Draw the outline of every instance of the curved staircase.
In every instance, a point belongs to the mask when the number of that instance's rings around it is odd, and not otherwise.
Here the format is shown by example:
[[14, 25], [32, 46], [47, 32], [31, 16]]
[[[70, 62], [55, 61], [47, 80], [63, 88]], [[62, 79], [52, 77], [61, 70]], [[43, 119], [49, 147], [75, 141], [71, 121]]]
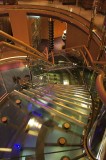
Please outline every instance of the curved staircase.
[[[23, 144], [23, 153], [24, 155], [24, 150], [25, 148], [29, 148], [35, 146], [35, 150], [37, 159], [41, 160], [45, 159], [48, 160], [52, 158], [58, 160], [65, 156], [69, 158], [74, 160], [75, 159], [79, 157], [77, 156], [86, 156], [86, 155], [83, 151], [83, 139], [84, 131], [89, 120], [90, 115], [92, 106], [92, 102], [91, 97], [89, 92], [85, 87], [84, 85], [66, 85], [58, 84], [50, 85], [52, 84], [44, 86], [35, 88], [24, 89], [20, 91], [15, 90], [11, 93], [9, 97], [14, 104], [17, 99], [21, 99], [21, 110], [25, 111], [27, 114], [31, 114], [32, 117], [40, 122], [42, 122], [42, 126], [40, 130], [37, 135], [35, 134], [31, 135], [27, 134], [25, 137], [25, 141]], [[46, 135], [42, 138], [43, 134], [43, 130], [45, 130]], [[36, 127], [31, 130], [36, 133]], [[31, 137], [32, 139], [31, 144], [28, 142]], [[39, 154], [39, 147], [41, 147], [42, 148]], [[28, 144], [26, 143], [29, 143], [29, 147]]]

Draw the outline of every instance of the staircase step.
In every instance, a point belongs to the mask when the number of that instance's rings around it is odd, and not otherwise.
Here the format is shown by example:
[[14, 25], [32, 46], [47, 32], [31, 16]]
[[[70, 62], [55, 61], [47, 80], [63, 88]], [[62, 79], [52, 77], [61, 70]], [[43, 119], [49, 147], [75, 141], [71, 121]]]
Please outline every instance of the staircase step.
[[64, 88], [72, 90], [70, 89], [75, 90], [77, 89], [78, 90], [83, 90], [88, 91], [85, 87], [84, 85], [66, 85], [58, 84], [54, 84], [54, 88], [59, 88], [66, 89]]
[[[67, 100], [71, 100], [70, 101], [70, 103], [73, 103], [71, 101], [75, 101], [74, 100], [78, 103], [80, 104], [81, 101], [81, 104], [85, 104], [86, 109], [87, 108], [90, 108], [91, 102], [91, 98], [88, 98], [84, 99], [81, 97], [75, 96], [74, 98], [74, 94], [72, 98], [71, 94], [67, 94], [60, 92], [55, 92], [55, 90], [50, 93], [49, 91], [42, 89], [44, 88], [40, 89], [42, 88], [38, 89], [32, 89], [32, 92], [37, 93], [43, 96], [46, 94], [48, 94], [48, 96], [52, 96], [54, 99], [54, 97], [63, 99], [67, 101]], [[49, 92], [49, 95], [48, 93]], [[86, 107], [87, 106], [89, 107]]]
[[63, 118], [63, 117], [67, 120], [75, 124], [76, 125], [80, 126], [81, 127], [85, 127], [86, 125], [86, 123], [82, 122], [81, 121], [76, 119], [73, 117], [66, 115], [66, 114], [59, 111], [53, 108], [43, 104], [43, 103], [38, 101], [33, 98], [26, 95], [15, 90], [14, 89], [15, 94], [17, 94], [22, 97], [26, 99], [39, 107], [40, 107], [47, 111], [47, 112], [55, 114], [60, 117]]
[[63, 92], [63, 93], [66, 92], [70, 93], [74, 93], [82, 95], [86, 95], [84, 96], [89, 97], [91, 95], [87, 92], [89, 91], [75, 89], [63, 88], [53, 88], [53, 90]]
[[[75, 102], [69, 101], [67, 101], [65, 102], [67, 103], [68, 102], [68, 104], [70, 104], [79, 108], [85, 109], [86, 110], [90, 110], [90, 105], [88, 103], [88, 107], [85, 103], [84, 105], [82, 101], [81, 105]], [[31, 89], [31, 91], [41, 96], [47, 95], [45, 94], [47, 93], [43, 94], [45, 93], [38, 90]], [[54, 98], [54, 100], [57, 99], [59, 98]], [[63, 99], [61, 100], [64, 101], [66, 100]], [[48, 96], [50, 97], [50, 93]], [[53, 96], [51, 95], [51, 97], [55, 97]]]
[[[87, 118], [91, 110], [90, 109], [89, 107], [88, 109], [82, 108], [79, 106], [72, 105], [72, 103], [70, 106], [71, 101], [70, 103], [66, 103], [66, 105], [63, 101], [63, 104], [61, 101], [57, 101], [57, 100], [53, 98], [53, 100], [51, 100], [52, 95], [51, 97], [50, 94], [48, 98], [48, 95], [43, 96], [45, 95], [40, 95], [39, 92], [35, 92], [33, 89], [29, 90], [33, 93], [31, 94], [34, 94], [36, 98], [38, 95], [38, 98], [42, 98], [46, 103], [48, 100], [48, 103], [52, 103], [50, 104], [55, 105], [59, 107], [58, 110], [61, 106], [61, 108], [65, 108], [67, 110], [71, 110], [69, 111], [76, 115], [76, 114], [80, 115], [78, 114], [84, 115], [82, 116]], [[69, 113], [67, 114], [72, 114], [70, 113]], [[63, 98], [62, 100], [64, 101]], [[46, 98], [48, 99], [45, 99]]]
[[80, 96], [85, 97], [89, 99], [90, 97], [90, 95], [87, 90], [85, 93], [85, 91], [71, 90], [67, 89], [63, 89], [59, 88], [61, 89], [53, 88], [49, 88], [48, 86], [48, 89], [46, 88], [41, 87], [36, 90], [41, 90], [42, 92], [42, 90], [46, 92], [48, 91], [48, 92], [52, 90], [53, 91], [57, 93], [66, 94], [74, 94]]
[[42, 92], [42, 95], [44, 91], [44, 94], [49, 92], [50, 94], [50, 92], [54, 94], [56, 95], [56, 93], [60, 95], [60, 94], [64, 96], [66, 96], [72, 98], [72, 97], [76, 99], [81, 99], [79, 100], [85, 101], [90, 104], [92, 103], [91, 98], [90, 96], [85, 97], [83, 97], [87, 95], [84, 94], [80, 95], [82, 94], [77, 94], [73, 92], [72, 93], [68, 92], [69, 93], [60, 91], [54, 91], [56, 90], [52, 89], [52, 92], [48, 89], [48, 91], [43, 88], [40, 88], [36, 91], [41, 92]]
[[71, 115], [75, 117], [73, 118], [76, 118], [81, 117], [79, 118], [83, 120], [81, 121], [86, 121], [84, 120], [86, 117], [86, 120], [88, 116], [89, 118], [90, 109], [84, 113], [80, 111], [79, 110], [79, 109], [76, 110], [70, 107], [69, 107], [63, 103], [59, 102], [56, 102], [54, 98], [53, 101], [50, 96], [49, 98], [44, 96], [42, 97], [43, 96], [36, 94], [36, 96], [33, 89], [32, 91], [30, 90], [31, 91], [23, 90], [24, 93], [28, 95], [33, 97], [33, 98], [37, 97], [35, 98], [39, 98], [37, 99], [43, 103], [47, 103], [47, 105], [52, 106], [54, 108], [58, 109], [58, 110], [68, 114], [71, 116]]
[[67, 107], [66, 105], [61, 103], [60, 101], [58, 102], [56, 102], [54, 98], [53, 101], [51, 98], [51, 101], [49, 97], [49, 100], [47, 96], [47, 98], [45, 97], [41, 97], [39, 94], [39, 96], [34, 94], [33, 92], [25, 90], [22, 91], [27, 94], [29, 93], [29, 95], [31, 95], [35, 96], [39, 99], [41, 99], [45, 101], [46, 102], [51, 103], [51, 105], [61, 106], [61, 108], [65, 109], [73, 113], [82, 115], [84, 117], [88, 117], [89, 115], [90, 114], [86, 114], [77, 110], [70, 108], [72, 107]]

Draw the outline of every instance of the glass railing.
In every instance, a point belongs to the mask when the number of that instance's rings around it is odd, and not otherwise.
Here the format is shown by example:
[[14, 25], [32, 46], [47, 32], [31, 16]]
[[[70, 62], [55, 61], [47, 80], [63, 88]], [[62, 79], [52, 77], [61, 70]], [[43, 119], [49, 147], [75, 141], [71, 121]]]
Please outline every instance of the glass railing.
[[[47, 62], [47, 60], [43, 53], [42, 53], [30, 46], [25, 43], [24, 42], [17, 39], [12, 36], [10, 36], [10, 35], [6, 33], [1, 30], [0, 31], [0, 35], [1, 37], [5, 37], [5, 39], [8, 39], [12, 41], [13, 43], [11, 44], [7, 42], [3, 41], [0, 42], [0, 45], [2, 48], [1, 58], [10, 57], [12, 57], [8, 55], [8, 56], [4, 54], [7, 54], [7, 52], [11, 52], [12, 49], [12, 52], [19, 51], [17, 52], [21, 52], [21, 56], [22, 54], [24, 55], [32, 57], [36, 59], [40, 59]], [[20, 55], [20, 53], [15, 53], [15, 55]], [[14, 56], [14, 53], [13, 54]]]
[[6, 87], [3, 80], [1, 73], [0, 75], [0, 102], [1, 102], [3, 98], [7, 93]]
[[[92, 105], [92, 113], [90, 119], [91, 121], [88, 128], [88, 132], [86, 132], [85, 141], [86, 141], [86, 145], [89, 151], [89, 153], [93, 159], [99, 159], [97, 160], [104, 159], [105, 159], [105, 149], [106, 143], [105, 145], [106, 134], [105, 136], [106, 125], [104, 125], [106, 122], [106, 113], [105, 115], [106, 110], [105, 105], [106, 107], [105, 98], [106, 100], [105, 80], [103, 83], [103, 78], [99, 78], [103, 73], [101, 74], [96, 70], [92, 72], [90, 88], [90, 92], [92, 97], [93, 102]], [[88, 138], [87, 136], [88, 134]], [[101, 75], [98, 75], [99, 74]]]
[[[89, 29], [90, 23], [89, 21], [91, 20], [93, 7], [91, 7], [91, 10], [86, 10], [82, 7], [78, 5], [62, 5], [62, 2], [59, 2], [57, 1], [51, 4], [46, 1], [40, 1], [40, 3], [36, 2], [35, 1], [33, 5], [32, 6], [32, 2], [22, 2], [22, 1], [18, 3], [20, 4], [16, 6], [12, 5], [8, 6], [12, 9], [20, 8], [25, 9], [29, 9], [29, 10], [34, 8], [35, 10], [35, 15], [36, 13], [36, 8], [37, 10], [37, 15], [43, 15], [45, 10], [49, 12], [51, 12], [50, 13], [49, 17], [51, 15], [60, 16], [60, 18], [66, 19], [67, 16], [67, 21], [71, 22], [78, 26], [87, 32], [88, 35], [89, 33]], [[101, 12], [97, 13], [95, 17], [94, 25], [98, 26], [99, 29], [96, 29], [95, 26], [93, 31], [92, 29], [93, 38], [97, 43], [98, 44], [100, 45], [101, 37], [101, 33], [102, 32], [98, 31], [103, 29], [102, 25], [103, 27], [104, 18], [105, 16], [100, 13]], [[25, 14], [29, 15], [32, 15], [32, 12], [29, 11]], [[7, 7], [7, 13], [8, 11], [8, 7], [6, 6], [2, 6], [2, 8]], [[99, 25], [98, 23], [99, 21]], [[66, 18], [63, 18], [64, 17]]]
[[[66, 86], [61, 88], [61, 84], [56, 84], [52, 85], [52, 87], [47, 89], [50, 92], [45, 92], [46, 88], [47, 87], [43, 88], [44, 84], [41, 86], [33, 87], [33, 89], [31, 89], [32, 87], [26, 90], [22, 90], [23, 94], [18, 91], [14, 91], [10, 94], [9, 99], [9, 103], [11, 103], [11, 107], [13, 104], [13, 112], [16, 107], [18, 107], [21, 109], [18, 115], [22, 114], [24, 119], [27, 119], [23, 122], [25, 122], [23, 129], [21, 128], [21, 133], [19, 130], [17, 124], [21, 126], [21, 120], [19, 123], [18, 116], [14, 115], [16, 120], [16, 123], [14, 119], [14, 124], [10, 123], [9, 125], [14, 129], [15, 127], [15, 134], [16, 134], [18, 130], [21, 135], [20, 134], [18, 142], [14, 139], [12, 140], [13, 144], [10, 142], [12, 149], [16, 152], [15, 156], [12, 157], [15, 158], [25, 158], [23, 157], [34, 159], [40, 159], [44, 157], [48, 159], [52, 156], [54, 159], [56, 155], [57, 160], [66, 155], [72, 159], [76, 159], [76, 160], [80, 157], [86, 157], [86, 153], [82, 153], [83, 148], [82, 147], [80, 141], [80, 137], [83, 131], [78, 123], [72, 121], [71, 116], [72, 116], [78, 120], [82, 121], [84, 117], [84, 115], [83, 115], [79, 117], [81, 119], [78, 119], [78, 114], [82, 114], [80, 112], [84, 113], [83, 109], [79, 109], [79, 112], [76, 105], [75, 108], [71, 106], [70, 102], [74, 102], [75, 104], [75, 96], [73, 101], [72, 97], [70, 97], [72, 91], [72, 94], [77, 94], [76, 104], [77, 106], [80, 101], [81, 97], [81, 91], [83, 94], [83, 90], [82, 88], [78, 86], [77, 89], [77, 93], [73, 91], [75, 90], [74, 86], [73, 89]], [[96, 116], [92, 123], [94, 127], [90, 130], [90, 127], [88, 130], [86, 137], [89, 133], [89, 135], [87, 138], [89, 144], [86, 145], [90, 146], [90, 148], [94, 157], [104, 156], [100, 155], [101, 151], [100, 148], [101, 148], [105, 145], [103, 141], [102, 140], [100, 141], [101, 137], [105, 136], [104, 128], [105, 122], [104, 118], [105, 116], [105, 113], [103, 117], [104, 108], [103, 106], [101, 113], [98, 117]], [[82, 74], [76, 74], [78, 79], [79, 79], [81, 75], [83, 79], [87, 82], [87, 79], [90, 87], [91, 78], [93, 74], [94, 73], [90, 70], [86, 68], [86, 70], [82, 69], [81, 67], [77, 67], [74, 71], [76, 70]], [[38, 147], [36, 146], [38, 143], [40, 134], [43, 135], [44, 130], [45, 132], [46, 140], [44, 140], [44, 144], [42, 144], [44, 148], [42, 148], [43, 152], [39, 154], [39, 146], [36, 150], [32, 147]], [[70, 120], [66, 118], [70, 123], [71, 121], [71, 128], [72, 129], [67, 132], [63, 129], [63, 125], [66, 121], [65, 119], [65, 114], [63, 119], [61, 113], [65, 113], [66, 115], [70, 115]], [[43, 124], [43, 128], [39, 130], [39, 127], [38, 129], [34, 129], [34, 127], [28, 128], [29, 119], [33, 119], [37, 124], [36, 125], [40, 127], [40, 124]], [[102, 126], [101, 124], [101, 120], [102, 118], [104, 122], [103, 129], [103, 133], [101, 130], [100, 139], [99, 138], [97, 142], [95, 139], [96, 137], [95, 135], [97, 130], [100, 128], [99, 125]], [[61, 147], [62, 146], [58, 144], [58, 140], [60, 136], [67, 138], [67, 142], [65, 145], [63, 150]], [[50, 96], [50, 93], [54, 91], [52, 90], [55, 90], [55, 96], [57, 97]], [[21, 100], [21, 104], [19, 106], [16, 104], [16, 100]], [[4, 158], [11, 157], [12, 159], [11, 155], [7, 154], [4, 154]], [[25, 136], [24, 137], [24, 143], [22, 146], [21, 137]], [[33, 142], [32, 146], [28, 145], [28, 141], [29, 141]], [[56, 113], [57, 107], [58, 107], [59, 114]], [[45, 109], [45, 105], [49, 105], [50, 106]], [[66, 71], [62, 70], [62, 73], [66, 73]], [[81, 84], [83, 85], [85, 85], [84, 84], [83, 80]], [[92, 109], [94, 115], [95, 110]], [[53, 124], [53, 128], [49, 127]], [[16, 142], [16, 146], [12, 145]], [[101, 147], [97, 147], [97, 143]], [[50, 102], [50, 101], [53, 97], [53, 101]], [[63, 95], [62, 90], [64, 90], [64, 94]], [[78, 91], [80, 93], [78, 98]], [[71, 138], [73, 139], [70, 139], [70, 133], [71, 134]], [[69, 114], [69, 111], [71, 111], [71, 114]], [[17, 147], [17, 143], [19, 147], [18, 149]], [[95, 76], [95, 80], [96, 78], [98, 76]], [[76, 107], [76, 111], [74, 110]], [[18, 114], [16, 110], [15, 112]], [[68, 106], [69, 108], [65, 107]], [[86, 91], [85, 88], [84, 91]], [[56, 76], [56, 71], [55, 74]]]
[[[87, 54], [85, 54], [86, 56], [86, 62], [87, 62], [85, 66], [82, 64], [83, 65], [79, 67], [76, 62], [76, 66], [74, 67], [72, 67], [72, 63], [70, 68], [67, 67], [69, 71], [70, 69], [71, 75], [72, 78], [72, 74], [74, 78], [73, 77], [74, 81], [76, 78], [76, 84], [84, 84], [87, 89], [88, 89], [90, 94], [92, 98], [92, 112], [90, 118], [90, 122], [91, 122], [88, 126], [87, 133], [86, 131], [85, 137], [87, 137], [87, 141], [88, 144], [86, 145], [89, 149], [89, 153], [93, 159], [103, 159], [104, 156], [105, 158], [105, 147], [106, 131], [105, 118], [106, 118], [105, 111], [106, 90], [105, 89], [106, 84], [105, 77], [105, 73], [104, 73], [102, 73], [103, 69], [105, 71], [104, 65], [106, 64], [105, 62], [99, 62], [91, 60]], [[66, 67], [65, 69], [64, 65], [59, 68], [62, 72], [62, 73], [65, 72]], [[56, 72], [56, 65], [54, 69]], [[103, 127], [102, 125], [102, 121], [104, 121], [103, 123]], [[100, 116], [99, 113], [99, 112], [101, 112]], [[74, 70], [74, 74], [71, 73], [73, 73]], [[79, 80], [82, 79], [82, 81]], [[89, 134], [88, 138], [87, 136]], [[72, 54], [72, 49], [71, 52]], [[58, 71], [58, 66], [57, 69]], [[102, 107], [103, 104], [103, 106], [105, 107]], [[103, 108], [104, 108], [104, 112], [103, 109]], [[99, 71], [101, 70], [101, 72]], [[84, 55], [84, 52], [83, 53]], [[52, 70], [53, 72], [53, 69]], [[100, 138], [97, 138], [98, 137]]]
[[[32, 158], [45, 157], [45, 159], [49, 159], [52, 154], [53, 158], [57, 157], [57, 160], [64, 156], [65, 154], [72, 159], [78, 159], [79, 156], [86, 156], [86, 154], [82, 152], [83, 148], [81, 143], [82, 139], [80, 138], [82, 134], [83, 130], [84, 124], [90, 122], [90, 118], [89, 121], [86, 115], [90, 113], [89, 107], [86, 111], [86, 104], [84, 103], [85, 97], [88, 104], [90, 98], [87, 98], [87, 94], [92, 94], [93, 95], [96, 91], [94, 84], [91, 83], [91, 79], [94, 83], [96, 81], [97, 74], [92, 78], [94, 74], [94, 70], [83, 66], [83, 62], [81, 66], [75, 65], [75, 67], [69, 68], [62, 68], [65, 65], [61, 64], [61, 68], [57, 68], [54, 72], [53, 69], [48, 71], [44, 69], [42, 74], [42, 69], [38, 76], [33, 77], [33, 84], [36, 86], [30, 86], [27, 88], [22, 88], [22, 90], [14, 91], [9, 95], [9, 102], [13, 107], [13, 112], [15, 107], [17, 111], [16, 110], [17, 115], [14, 115], [16, 119], [16, 123], [14, 119], [14, 125], [9, 119], [9, 124], [13, 129], [15, 134], [19, 133], [19, 139], [18, 141], [14, 139], [10, 143], [13, 150], [13, 153], [18, 152], [12, 157], [24, 157], [27, 152], [32, 153], [32, 154], [26, 155], [26, 158]], [[92, 95], [92, 99], [94, 106], [92, 106], [92, 111], [91, 116], [95, 114], [95, 117], [93, 116], [92, 124], [87, 126], [92, 128], [92, 127], [97, 117], [99, 109], [100, 111], [99, 104], [97, 109], [98, 100], [96, 96], [94, 98]], [[46, 134], [46, 138], [42, 147], [43, 153], [39, 154], [39, 146], [37, 151], [35, 148], [39, 140], [38, 136], [43, 135], [44, 130]], [[40, 127], [38, 123], [44, 124], [42, 129], [34, 129], [33, 126], [29, 130], [28, 123], [31, 118], [37, 123], [36, 125]], [[60, 136], [66, 138], [67, 142], [64, 147], [64, 150], [61, 150], [61, 145], [57, 143]], [[99, 151], [93, 145], [93, 137], [92, 139], [91, 150], [94, 157], [98, 155]], [[71, 129], [66, 132], [63, 128], [63, 124], [68, 121], [71, 125]], [[69, 84], [79, 85], [76, 90], [73, 85], [73, 87], [67, 87], [67, 84], [64, 88], [64, 83], [66, 83], [70, 78]], [[26, 119], [24, 124], [19, 121], [17, 116], [22, 114], [24, 119]], [[88, 141], [92, 135], [93, 130], [92, 132], [89, 127], [86, 137], [89, 133]], [[49, 79], [53, 79], [54, 83], [50, 87], [50, 83]], [[6, 158], [12, 156], [6, 153], [3, 157]], [[28, 141], [33, 141], [32, 146], [28, 145]], [[21, 104], [16, 104], [17, 99], [21, 101]], [[21, 109], [19, 114], [17, 112], [19, 108]], [[15, 148], [18, 144], [20, 149]], [[17, 123], [19, 125], [21, 129], [18, 129]], [[83, 84], [84, 88], [79, 87]], [[53, 128], [49, 127], [53, 124]], [[24, 126], [22, 132], [22, 125]], [[85, 87], [85, 81], [86, 85], [88, 88]], [[73, 144], [74, 148], [70, 145]], [[41, 67], [45, 67], [45, 64]], [[73, 97], [70, 95], [76, 95]], [[8, 116], [10, 120], [10, 115], [8, 115]], [[69, 138], [71, 133], [71, 139]], [[39, 79], [41, 80], [39, 84]], [[48, 90], [46, 89], [48, 85]], [[8, 142], [8, 138], [6, 137], [6, 138]], [[21, 142], [21, 137], [23, 139]], [[33, 68], [32, 71], [34, 74]], [[16, 146], [13, 145], [16, 143]], [[68, 78], [68, 74], [70, 75]], [[31, 84], [32, 82], [28, 82]], [[79, 145], [78, 147], [75, 145]], [[96, 153], [94, 153], [96, 149]], [[40, 67], [38, 63], [39, 68]], [[30, 68], [31, 71], [31, 65]], [[68, 147], [71, 146], [71, 148]], [[72, 149], [72, 154], [71, 152]]]
[[[9, 159], [9, 157], [13, 158], [13, 159], [17, 158], [28, 157], [39, 159], [43, 159], [41, 158], [45, 157], [45, 159], [50, 159], [50, 157], [55, 158], [58, 160], [62, 157], [64, 156], [69, 157], [74, 159], [78, 156], [85, 156], [85, 154], [82, 155], [82, 144], [80, 143], [81, 139], [82, 128], [78, 124], [74, 125], [74, 124], [66, 121], [66, 119], [56, 114], [48, 107], [45, 108], [44, 104], [39, 101], [40, 98], [36, 98], [36, 102], [34, 97], [29, 98], [29, 96], [25, 95], [23, 97], [23, 94], [19, 92], [13, 91], [9, 96], [9, 103], [7, 100], [7, 104], [12, 107], [10, 112], [10, 108], [6, 107], [6, 104], [4, 104], [5, 108], [4, 107], [3, 112], [8, 112], [8, 114], [9, 120], [6, 128], [6, 132], [10, 132], [8, 129], [8, 124], [12, 133], [11, 134], [11, 139], [8, 144], [8, 135], [5, 135], [5, 140], [10, 148], [12, 148], [12, 152], [11, 154], [7, 153], [3, 154], [4, 159]], [[72, 126], [66, 132], [66, 130], [63, 125], [66, 123]], [[60, 139], [61, 137], [63, 142], [64, 140], [66, 144], [61, 144]], [[21, 104], [17, 104], [17, 100], [21, 100]], [[16, 136], [17, 134], [18, 138], [17, 140]], [[31, 143], [28, 142], [30, 141]]]
[[[91, 19], [92, 11], [93, 7], [94, 9], [93, 0], [92, 3], [87, 1], [87, 4], [85, 0], [84, 4], [81, 0], [76, 1], [76, 3], [72, 4], [67, 3], [67, 5], [63, 5], [62, 1], [53, 1], [53, 2], [52, 4], [49, 0], [47, 1], [40, 0], [40, 2], [36, 1], [35, 2], [29, 1], [31, 2], [27, 1], [22, 0], [24, 1], [19, 1], [17, 6], [12, 5], [10, 6], [11, 8], [18, 7], [16, 8], [20, 7], [21, 4], [23, 8], [30, 8], [32, 7], [33, 9], [33, 5], [35, 5], [34, 8], [37, 8], [35, 7], [42, 9], [40, 8], [44, 7], [42, 8], [47, 7], [48, 11], [49, 9], [54, 10], [54, 8], [58, 8], [58, 9], [60, 13], [61, 9], [65, 10], [64, 13], [68, 11], [70, 11], [71, 17], [72, 15], [72, 18], [74, 13], [74, 17], [80, 21], [81, 23], [81, 21], [85, 22], [85, 25], [88, 26], [89, 26], [89, 22], [87, 22]], [[103, 2], [97, 4], [99, 9], [97, 9], [97, 13], [95, 21], [95, 25], [99, 24], [98, 23], [98, 18], [101, 18], [101, 25], [99, 26], [100, 30], [103, 23], [103, 20], [102, 15], [104, 18], [105, 12], [105, 5], [103, 5]], [[91, 7], [88, 9], [86, 9], [87, 5]], [[88, 14], [89, 14], [89, 16], [85, 16]], [[80, 17], [76, 16], [79, 15], [80, 15]], [[4, 7], [6, 7], [5, 5]], [[83, 17], [85, 18], [82, 18]]]
[[99, 160], [99, 159], [103, 159], [105, 158], [105, 154], [106, 138], [106, 110], [105, 106], [102, 106], [102, 107], [98, 116], [89, 134], [88, 139], [88, 146], [95, 157], [96, 158]]
[[[7, 79], [9, 84], [5, 87], [10, 86], [10, 80], [6, 78], [13, 73], [19, 73], [24, 74], [24, 76], [18, 79], [18, 85], [11, 89], [16, 89], [9, 94], [7, 101], [4, 102], [2, 106], [3, 110], [1, 110], [1, 120], [4, 120], [4, 117], [6, 114], [7, 122], [1, 121], [4, 128], [3, 127], [2, 133], [6, 132], [5, 139], [5, 143], [1, 140], [2, 147], [7, 147], [12, 148], [12, 153], [8, 153], [1, 152], [0, 156], [6, 159], [10, 158], [21, 157], [25, 157], [25, 154], [30, 155], [34, 155], [34, 158], [41, 160], [44, 158], [49, 160], [50, 158], [59, 160], [65, 156], [71, 159], [76, 160], [83, 157], [90, 156], [94, 158], [102, 156], [100, 153], [102, 148], [104, 148], [105, 144], [101, 139], [101, 137], [105, 137], [104, 124], [100, 135], [100, 139], [96, 143], [92, 143], [95, 141], [95, 135], [102, 118], [104, 119], [104, 108], [100, 107], [103, 105], [102, 98], [103, 94], [99, 94], [99, 88], [104, 86], [102, 81], [99, 77], [99, 82], [96, 86], [100, 85], [97, 91], [95, 84], [98, 74], [100, 75], [99, 71], [103, 67], [105, 63], [94, 62], [90, 54], [86, 48], [83, 46], [65, 50], [53, 57], [55, 63], [55, 57], [57, 62], [52, 65], [44, 56], [44, 62], [42, 56], [37, 59], [32, 58], [35, 54], [24, 51], [25, 54], [28, 53], [28, 57], [18, 57], [7, 59], [0, 59], [1, 65], [10, 65], [6, 62], [12, 62], [15, 58], [15, 62], [20, 60], [27, 59], [27, 61], [24, 65], [24, 70], [26, 63], [28, 66], [27, 72], [23, 70], [21, 71], [19, 65], [18, 68], [19, 70], [16, 72], [16, 68], [10, 68], [7, 76], [7, 72], [3, 79], [5, 83]], [[10, 47], [16, 50], [24, 52], [16, 47]], [[9, 126], [11, 131], [10, 136], [8, 138], [9, 131]], [[67, 56], [63, 56], [65, 52], [67, 52]], [[99, 147], [95, 147], [97, 143]], [[64, 146], [64, 150], [61, 150], [63, 146]], [[16, 80], [14, 76], [14, 83]], [[102, 112], [98, 117], [100, 111]], [[94, 124], [94, 131], [92, 128]], [[88, 147], [90, 144], [90, 150]], [[39, 153], [41, 149], [42, 153]], [[6, 43], [2, 43], [3, 45]], [[5, 129], [5, 125], [7, 126]], [[4, 75], [4, 69], [3, 72]]]

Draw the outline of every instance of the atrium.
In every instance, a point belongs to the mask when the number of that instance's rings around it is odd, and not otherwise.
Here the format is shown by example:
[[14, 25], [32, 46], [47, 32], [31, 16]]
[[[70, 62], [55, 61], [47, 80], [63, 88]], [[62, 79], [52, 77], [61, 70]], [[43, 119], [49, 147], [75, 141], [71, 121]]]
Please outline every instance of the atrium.
[[106, 0], [31, 0], [0, 0], [0, 160], [83, 160], [106, 160]]

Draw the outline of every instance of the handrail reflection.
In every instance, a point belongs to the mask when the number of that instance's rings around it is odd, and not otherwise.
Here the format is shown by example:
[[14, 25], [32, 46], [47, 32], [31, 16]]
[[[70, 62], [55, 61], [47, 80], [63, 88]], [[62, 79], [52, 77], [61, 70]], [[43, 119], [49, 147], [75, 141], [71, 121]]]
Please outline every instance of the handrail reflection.
[[106, 158], [105, 155], [106, 149], [105, 151], [106, 139], [105, 141], [106, 135], [106, 118], [105, 120], [106, 114], [106, 110], [105, 106], [102, 106], [101, 111], [100, 109], [100, 113], [97, 118], [93, 125], [93, 126], [89, 133], [86, 141], [88, 148], [89, 151], [92, 152], [92, 153], [95, 157], [95, 159], [101, 160], [105, 158]]
[[106, 105], [106, 91], [104, 87], [103, 81], [105, 77], [105, 76], [104, 72], [102, 72], [97, 76], [96, 83], [96, 87], [99, 95], [103, 103]]

